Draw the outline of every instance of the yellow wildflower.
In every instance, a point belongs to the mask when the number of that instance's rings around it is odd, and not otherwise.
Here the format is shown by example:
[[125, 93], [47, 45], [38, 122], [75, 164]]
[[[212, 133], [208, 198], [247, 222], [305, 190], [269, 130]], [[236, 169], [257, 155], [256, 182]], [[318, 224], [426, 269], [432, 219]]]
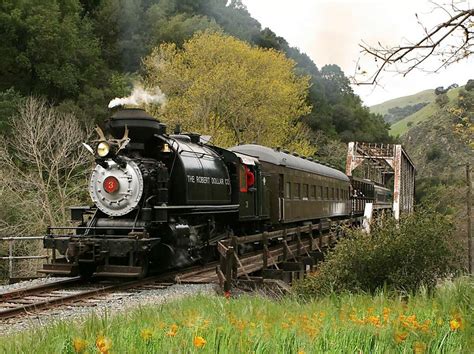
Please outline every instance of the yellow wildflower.
[[461, 328], [461, 323], [460, 319], [453, 319], [449, 322], [450, 328], [453, 331], [459, 330], [457, 329]]
[[84, 340], [80, 338], [74, 338], [73, 340], [73, 344], [74, 350], [76, 353], [80, 353], [84, 351], [87, 345], [87, 342]]
[[179, 326], [175, 324], [172, 324], [170, 327], [169, 331], [166, 334], [167, 336], [172, 337], [176, 336], [177, 332], [179, 328]]
[[425, 352], [426, 348], [426, 344], [422, 342], [415, 342], [413, 349], [415, 354], [421, 354]]
[[426, 320], [422, 323], [424, 324], [419, 325], [419, 327], [418, 328], [422, 330], [422, 331], [427, 333], [429, 331], [429, 327], [431, 323], [431, 321], [430, 320]]
[[100, 335], [96, 340], [96, 346], [100, 353], [104, 354], [108, 354], [110, 349], [112, 345], [112, 341], [108, 338], [102, 335]]
[[203, 337], [199, 336], [195, 336], [193, 342], [194, 346], [198, 348], [202, 348], [207, 342]]
[[408, 334], [407, 332], [397, 332], [396, 334], [395, 332], [394, 338], [397, 344], [401, 343], [402, 342], [407, 338]]
[[285, 329], [289, 328], [289, 324], [284, 322], [284, 323], [281, 324], [281, 327]]
[[299, 354], [305, 354], [305, 351], [301, 349], [296, 353]]
[[369, 324], [370, 323], [375, 326], [380, 326], [380, 320], [378, 316], [374, 316], [373, 315], [369, 316], [366, 320]]
[[388, 322], [389, 320], [389, 318], [391, 310], [389, 308], [385, 307], [383, 309], [383, 320], [384, 322]]
[[143, 329], [140, 334], [143, 340], [147, 341], [151, 339], [153, 335], [152, 331], [149, 329]]

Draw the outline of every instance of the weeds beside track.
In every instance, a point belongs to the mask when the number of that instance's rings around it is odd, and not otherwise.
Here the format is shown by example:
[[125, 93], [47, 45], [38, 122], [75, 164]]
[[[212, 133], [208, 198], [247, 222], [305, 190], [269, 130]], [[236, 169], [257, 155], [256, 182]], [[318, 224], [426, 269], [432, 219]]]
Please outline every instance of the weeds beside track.
[[198, 353], [314, 353], [329, 352], [333, 353], [352, 352], [374, 353], [397, 352], [404, 353], [423, 352], [468, 353], [472, 348], [473, 284], [471, 279], [465, 278], [452, 283], [445, 283], [433, 296], [423, 291], [409, 297], [400, 297], [393, 294], [363, 295], [331, 295], [308, 302], [300, 302], [291, 298], [275, 301], [256, 296], [245, 296], [238, 298], [209, 297], [197, 296], [158, 306], [148, 306], [114, 317], [91, 317], [81, 325], [63, 322], [51, 327], [40, 329], [33, 333], [25, 333], [0, 339], [0, 352], [28, 352], [34, 347], [36, 353], [65, 352], [162, 353]]

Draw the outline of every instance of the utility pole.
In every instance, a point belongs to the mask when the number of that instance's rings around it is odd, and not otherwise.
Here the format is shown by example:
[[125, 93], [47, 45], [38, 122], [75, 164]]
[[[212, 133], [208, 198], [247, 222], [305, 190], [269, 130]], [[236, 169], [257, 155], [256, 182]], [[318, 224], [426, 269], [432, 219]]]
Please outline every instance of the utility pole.
[[468, 190], [467, 193], [467, 226], [468, 248], [468, 270], [469, 274], [472, 274], [472, 229], [471, 216], [472, 218], [471, 211], [471, 191], [472, 187], [470, 175], [470, 165], [468, 162], [466, 165], [466, 177]]

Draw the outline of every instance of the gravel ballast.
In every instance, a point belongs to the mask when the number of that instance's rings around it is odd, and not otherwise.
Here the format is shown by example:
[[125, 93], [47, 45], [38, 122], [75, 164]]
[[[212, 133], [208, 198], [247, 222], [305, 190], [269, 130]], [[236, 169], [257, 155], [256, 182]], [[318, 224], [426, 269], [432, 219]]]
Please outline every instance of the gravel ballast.
[[[83, 305], [79, 306], [65, 305], [52, 309], [41, 311], [37, 313], [15, 318], [0, 320], [0, 336], [20, 332], [38, 327], [55, 324], [55, 322], [71, 320], [76, 321], [82, 321], [88, 316], [94, 313], [99, 316], [105, 314], [112, 315], [144, 305], [160, 304], [185, 297], [199, 294], [203, 294], [211, 296], [216, 294], [216, 284], [176, 284], [164, 289], [129, 290], [117, 291], [101, 296], [100, 300], [90, 300], [91, 306]], [[39, 279], [34, 279], [36, 280], [9, 285], [0, 287], [0, 293], [9, 291], [23, 287], [28, 287], [43, 284], [42, 282], [38, 283]], [[87, 299], [82, 302], [89, 302]], [[59, 280], [54, 278], [53, 281]]]
[[30, 287], [43, 285], [69, 279], [71, 279], [67, 277], [43, 277], [39, 278], [28, 280], [23, 281], [12, 284], [10, 284], [0, 285], [0, 294], [2, 294], [10, 291], [17, 290], [24, 288], [28, 288]]

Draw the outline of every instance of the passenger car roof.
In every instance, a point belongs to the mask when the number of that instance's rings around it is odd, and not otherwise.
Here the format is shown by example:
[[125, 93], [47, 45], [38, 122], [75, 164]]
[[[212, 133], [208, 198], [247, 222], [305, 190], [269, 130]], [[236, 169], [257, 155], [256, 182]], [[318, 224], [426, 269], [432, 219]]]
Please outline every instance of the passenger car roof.
[[338, 170], [321, 164], [316, 162], [305, 159], [280, 151], [275, 150], [264, 146], [253, 144], [248, 144], [244, 145], [239, 145], [228, 149], [231, 151], [256, 157], [261, 161], [277, 165], [286, 166], [286, 167], [317, 174], [324, 176], [349, 182], [349, 178], [342, 172]]

